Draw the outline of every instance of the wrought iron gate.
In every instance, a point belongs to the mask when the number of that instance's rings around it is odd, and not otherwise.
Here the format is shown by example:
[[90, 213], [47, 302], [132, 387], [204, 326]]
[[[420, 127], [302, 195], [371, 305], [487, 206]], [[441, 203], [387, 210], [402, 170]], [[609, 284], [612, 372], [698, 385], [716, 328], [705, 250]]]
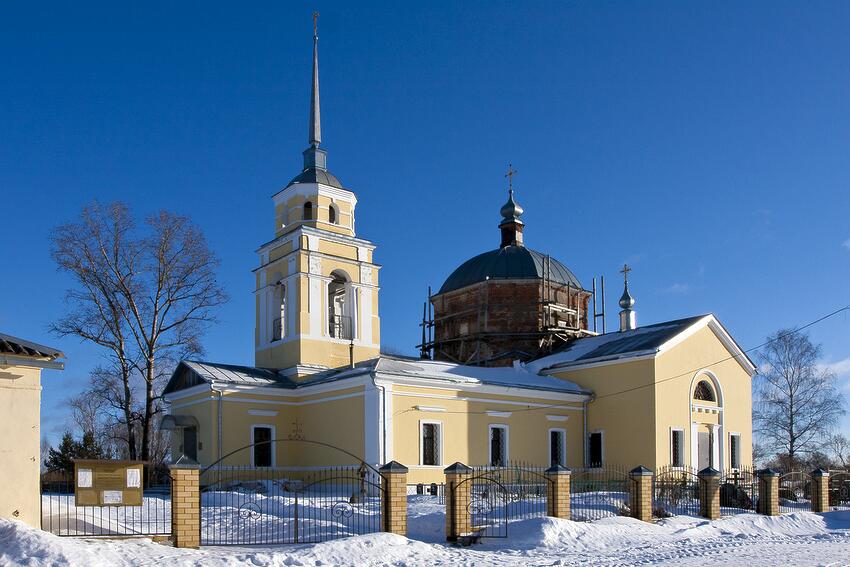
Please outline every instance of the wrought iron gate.
[[787, 513], [801, 511], [811, 511], [811, 493], [812, 487], [811, 476], [808, 472], [800, 471], [790, 471], [780, 475], [779, 484], [779, 497], [780, 513]]
[[653, 478], [653, 516], [672, 516], [676, 515], [699, 516], [700, 511], [699, 488], [699, 481], [697, 471], [689, 467], [662, 467], [655, 474]]
[[[473, 469], [476, 471], [468, 478], [463, 480], [456, 486], [449, 486], [450, 493], [449, 497], [454, 499], [454, 492], [462, 489], [468, 482], [469, 496], [467, 511], [470, 517], [470, 523], [471, 535], [476, 537], [497, 538], [507, 538], [508, 508], [509, 494], [507, 489], [496, 477], [491, 470], [481, 469]], [[456, 521], [453, 514], [450, 521]]]
[[[236, 545], [312, 543], [381, 531], [383, 527], [384, 507], [387, 502], [381, 473], [348, 451], [325, 443], [300, 439], [269, 439], [240, 448], [226, 455], [200, 473], [201, 497], [201, 545]], [[233, 466], [226, 463], [243, 460], [259, 446], [269, 444], [274, 452], [275, 443], [304, 444], [327, 448], [345, 455], [360, 464], [354, 465], [314, 468], [310, 470], [291, 468], [249, 466]]]

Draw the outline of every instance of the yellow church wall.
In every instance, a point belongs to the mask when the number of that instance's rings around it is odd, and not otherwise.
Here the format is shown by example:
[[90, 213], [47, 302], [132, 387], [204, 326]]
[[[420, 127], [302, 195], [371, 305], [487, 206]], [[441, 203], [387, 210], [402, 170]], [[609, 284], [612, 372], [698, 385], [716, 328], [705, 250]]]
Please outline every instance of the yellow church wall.
[[[293, 246], [292, 242], [285, 242], [269, 252], [269, 261], [270, 263], [280, 259], [289, 254], [293, 250]], [[272, 269], [270, 265], [267, 269], [268, 272]], [[273, 269], [280, 269], [280, 267], [276, 267]]]
[[[352, 260], [352, 262], [343, 264], [349, 266], [356, 266], [357, 258], [357, 247], [355, 246], [331, 242], [323, 239], [319, 241], [319, 252], [336, 257], [332, 260], [337, 261], [343, 258]], [[357, 281], [354, 274], [349, 274], [352, 278], [352, 280]], [[323, 259], [323, 265], [325, 260]]]
[[[741, 434], [741, 465], [748, 467], [752, 465], [752, 393], [751, 378], [717, 337], [711, 328], [705, 327], [659, 356], [657, 360], [657, 381], [665, 381], [657, 387], [657, 422], [656, 437], [658, 449], [657, 457], [660, 463], [669, 463], [669, 431], [672, 426], [685, 430], [685, 460], [689, 463], [692, 450], [690, 425], [692, 420], [700, 424], [722, 423], [723, 467], [729, 467], [729, 433]], [[722, 421], [719, 414], [692, 411], [692, 404], [710, 407], [719, 405], [703, 401], [692, 401], [692, 391], [698, 380], [710, 378], [703, 370], [710, 372], [719, 383], [723, 401]]]
[[41, 388], [40, 379], [41, 369], [19, 366], [0, 366], [0, 460], [2, 472], [0, 486], [0, 517], [20, 520], [34, 527], [40, 527], [40, 396]]
[[[564, 378], [594, 392], [596, 398], [587, 405], [587, 434], [600, 431], [603, 435], [603, 464], [631, 468], [640, 465], [651, 467], [655, 464], [654, 424], [655, 420], [655, 405], [653, 384], [654, 362], [650, 359], [645, 359], [573, 370], [552, 372], [553, 376]], [[636, 388], [626, 393], [620, 392]]]
[[[508, 460], [523, 461], [532, 466], [549, 467], [549, 429], [563, 429], [566, 435], [567, 465], [573, 467], [580, 466], [583, 459], [581, 404], [538, 398], [489, 394], [394, 385], [392, 390], [393, 418], [392, 426], [393, 442], [393, 458], [409, 468], [408, 483], [442, 482], [444, 478], [443, 469], [457, 461], [472, 466], [487, 465], [489, 457], [489, 425], [508, 425]], [[441, 423], [442, 458], [440, 466], [425, 466], [420, 463], [420, 424], [423, 420]], [[510, 412], [510, 416], [487, 415], [487, 411]], [[548, 416], [567, 417], [566, 421], [551, 421]], [[562, 403], [571, 409], [543, 407]], [[440, 407], [444, 411], [432, 411]]]

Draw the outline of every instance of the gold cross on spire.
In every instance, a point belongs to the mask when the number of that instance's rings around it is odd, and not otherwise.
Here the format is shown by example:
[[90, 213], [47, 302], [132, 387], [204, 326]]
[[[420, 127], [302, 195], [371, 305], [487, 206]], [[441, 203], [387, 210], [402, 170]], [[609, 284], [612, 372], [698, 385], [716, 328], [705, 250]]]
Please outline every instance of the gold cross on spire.
[[312, 17], [313, 17], [314, 33], [314, 37], [317, 37], [317, 21], [319, 16], [319, 12], [318, 11], [314, 11]]
[[508, 171], [505, 175], [506, 179], [507, 177], [509, 181], [509, 190], [512, 191], [512, 177], [518, 173], [516, 170], [514, 170], [511, 163], [509, 163], [509, 167]]
[[624, 264], [623, 268], [619, 273], [623, 274], [625, 283], [629, 282], [628, 281], [628, 274], [633, 270], [626, 264]]

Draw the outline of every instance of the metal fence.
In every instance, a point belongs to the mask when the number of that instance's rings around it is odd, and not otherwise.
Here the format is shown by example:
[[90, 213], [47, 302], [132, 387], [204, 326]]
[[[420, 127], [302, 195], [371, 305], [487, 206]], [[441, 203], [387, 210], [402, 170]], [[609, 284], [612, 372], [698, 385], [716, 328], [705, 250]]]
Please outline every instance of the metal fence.
[[381, 475], [367, 465], [342, 467], [330, 467], [315, 471], [296, 473], [258, 467], [223, 467], [208, 469], [201, 473], [201, 545], [234, 545], [314, 543], [345, 537], [381, 531], [384, 501]]
[[629, 502], [630, 494], [634, 487], [634, 483], [625, 468], [608, 466], [599, 468], [573, 469], [570, 482], [571, 500], [571, 519], [577, 521], [590, 521], [613, 516], [630, 515]]
[[829, 504], [831, 509], [840, 510], [846, 510], [850, 509], [850, 471], [830, 471], [829, 484]]
[[721, 477], [720, 492], [721, 515], [731, 515], [743, 513], [756, 513], [758, 497], [758, 479], [753, 468], [739, 468], [725, 471]]
[[699, 487], [699, 481], [696, 469], [688, 467], [668, 467], [659, 468], [653, 476], [653, 516], [658, 517], [668, 517], [676, 515], [699, 516], [700, 512]]
[[780, 513], [788, 513], [800, 511], [811, 511], [811, 497], [812, 483], [810, 473], [803, 471], [789, 471], [791, 472], [782, 473], [779, 478], [779, 501]]
[[74, 472], [65, 470], [46, 471], [41, 477], [41, 529], [60, 536], [165, 536], [171, 534], [171, 479], [167, 472], [147, 466], [144, 471], [142, 504], [138, 506], [119, 505], [97, 506], [76, 506]]

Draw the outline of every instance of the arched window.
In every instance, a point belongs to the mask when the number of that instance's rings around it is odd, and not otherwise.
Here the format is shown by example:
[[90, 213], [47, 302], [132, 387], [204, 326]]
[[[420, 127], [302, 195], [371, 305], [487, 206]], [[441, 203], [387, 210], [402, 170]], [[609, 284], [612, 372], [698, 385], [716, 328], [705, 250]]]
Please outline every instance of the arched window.
[[694, 390], [693, 397], [696, 400], [715, 402], [716, 398], [712, 386], [705, 380], [700, 380]]
[[338, 224], [338, 213], [336, 205], [332, 204], [329, 207], [329, 222], [332, 224]]
[[328, 286], [328, 313], [329, 333], [331, 337], [349, 340], [353, 338], [352, 333], [351, 307], [348, 295], [348, 279], [344, 274], [335, 271], [331, 275], [333, 279]]
[[306, 201], [303, 207], [303, 220], [312, 220], [313, 216], [313, 205], [311, 201]]

